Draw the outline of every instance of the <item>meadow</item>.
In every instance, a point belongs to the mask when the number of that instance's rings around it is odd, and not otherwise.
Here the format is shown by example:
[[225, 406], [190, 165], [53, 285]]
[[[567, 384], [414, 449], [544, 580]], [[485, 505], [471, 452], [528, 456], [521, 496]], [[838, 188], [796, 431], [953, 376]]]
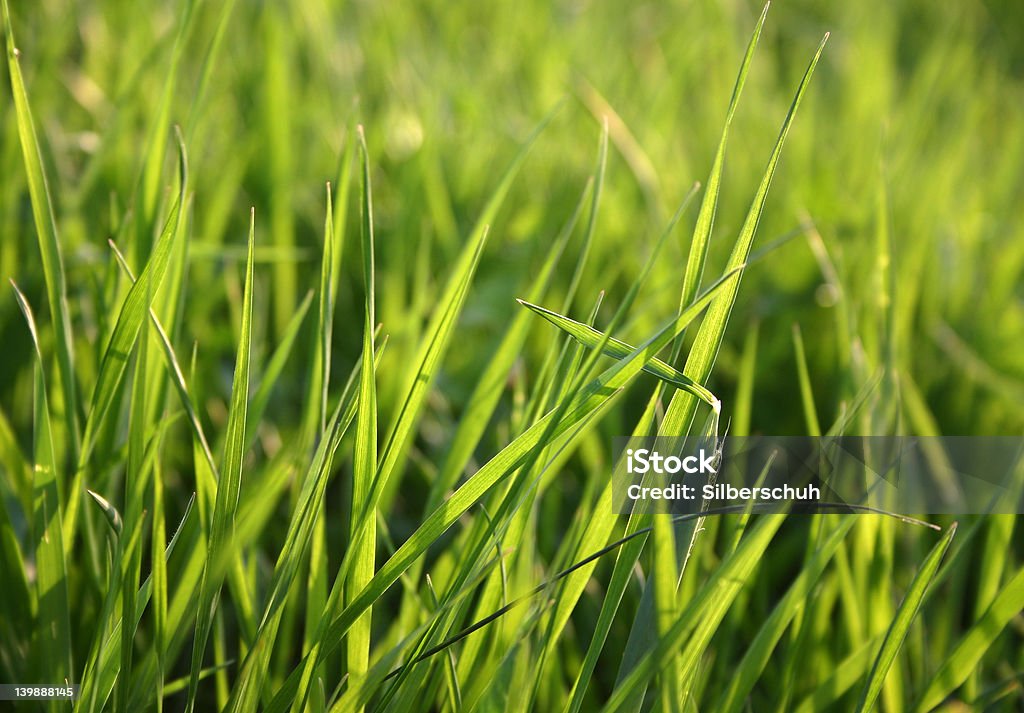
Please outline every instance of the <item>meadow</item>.
[[0, 684], [79, 685], [77, 701], [16, 702], [14, 710], [151, 711], [1016, 711], [1024, 707], [1024, 543], [1017, 515], [855, 514], [795, 515], [731, 512], [684, 518], [612, 512], [610, 486], [616, 436], [878, 434], [1024, 436], [1024, 10], [1011, 0], [823, 2], [819, 0], [642, 2], [580, 0], [461, 3], [2, 0], [6, 61], [0, 106]]

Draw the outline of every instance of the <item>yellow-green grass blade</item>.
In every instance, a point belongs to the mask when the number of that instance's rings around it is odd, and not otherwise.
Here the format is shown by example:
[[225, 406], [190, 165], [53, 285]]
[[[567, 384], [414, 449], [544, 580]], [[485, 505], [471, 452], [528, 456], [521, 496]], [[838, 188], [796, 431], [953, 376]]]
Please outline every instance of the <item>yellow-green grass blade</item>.
[[207, 551], [198, 601], [198, 610], [192, 650], [190, 683], [186, 708], [190, 713], [194, 710], [203, 656], [212, 626], [226, 567], [235, 556], [234, 534], [245, 449], [245, 432], [248, 403], [253, 293], [253, 260], [255, 240], [255, 212], [251, 211], [250, 220], [241, 331], [238, 343], [223, 457], [211, 520]]
[[151, 565], [151, 589], [153, 628], [153, 642], [156, 655], [156, 686], [155, 690], [157, 713], [162, 713], [166, 674], [168, 663], [166, 654], [167, 642], [168, 573], [164, 554], [167, 548], [164, 503], [164, 485], [161, 472], [159, 468], [153, 473], [152, 484], [152, 520], [150, 561]]
[[816, 409], [813, 390], [810, 378], [810, 372], [807, 362], [802, 334], [799, 325], [794, 323], [792, 327], [793, 341], [801, 396], [808, 435], [815, 437], [821, 437], [821, 428]]
[[136, 598], [133, 593], [138, 589], [142, 558], [142, 540], [145, 494], [148, 489], [148, 477], [152, 464], [146, 462], [147, 436], [150, 426], [148, 419], [147, 392], [151, 385], [159, 382], [151, 372], [149, 354], [150, 335], [149, 322], [144, 316], [135, 352], [135, 369], [130, 400], [127, 466], [124, 482], [124, 526], [128, 534], [120, 553], [120, 587], [123, 593], [121, 600], [121, 661], [115, 696], [115, 709], [121, 713], [127, 713], [136, 627], [129, 624], [135, 621]]
[[[361, 172], [361, 234], [363, 279], [365, 294], [362, 359], [362, 366], [359, 385], [359, 403], [353, 461], [353, 480], [351, 506], [350, 545], [355, 551], [352, 569], [346, 588], [346, 602], [350, 601], [373, 577], [375, 566], [376, 536], [376, 509], [370, 501], [377, 464], [377, 401], [374, 369], [375, 287], [375, 254], [369, 158], [362, 126], [358, 130]], [[356, 685], [365, 674], [369, 665], [371, 612], [370, 607], [354, 622], [347, 636], [347, 668], [350, 685]]]
[[[457, 260], [422, 339], [414, 367], [410, 369], [400, 407], [383, 449], [370, 501], [375, 506], [391, 476], [404, 457], [430, 388], [449, 345], [456, 323], [464, 305], [492, 224], [504, 202], [521, 167], [537, 138], [554, 117], [554, 110], [539, 123], [516, 154], [485, 206]], [[364, 522], [371, 521], [364, 515]]]
[[[606, 335], [594, 328], [522, 299], [516, 299], [519, 303], [541, 316], [569, 335], [576, 341], [589, 349], [595, 349]], [[715, 409], [719, 407], [719, 400], [707, 389], [696, 383], [662, 360], [655, 358], [645, 365], [643, 370], [676, 387], [690, 392]], [[603, 354], [616, 359], [621, 359], [630, 355], [636, 348], [611, 336], [604, 340]]]
[[985, 612], [958, 642], [953, 650], [934, 674], [914, 709], [920, 713], [931, 711], [959, 686], [963, 684], [995, 640], [1012, 620], [1024, 609], [1024, 567], [1020, 567], [1003, 587]]
[[[809, 64], [800, 83], [780, 132], [760, 183], [728, 260], [726, 269], [733, 269], [747, 260], [775, 171], [787, 136], [828, 38], [826, 34]], [[702, 321], [682, 372], [696, 383], [704, 384], [710, 374], [717, 356], [739, 288], [737, 281], [713, 303]], [[687, 392], [676, 391], [662, 424], [661, 433], [668, 436], [684, 434], [693, 416], [696, 406], [695, 398]]]
[[[63, 538], [62, 509], [57, 485], [59, 477], [54, 451], [42, 357], [36, 324], [29, 303], [15, 285], [15, 295], [29, 328], [35, 351], [33, 388], [34, 426], [34, 450], [32, 538], [36, 571], [34, 592], [36, 615], [32, 651], [33, 669], [44, 680], [63, 683], [74, 679], [73, 669], [68, 574]], [[56, 701], [50, 701], [47, 708], [56, 711], [61, 705]]]
[[954, 522], [946, 531], [922, 563], [899, 607], [882, 643], [863, 688], [857, 708], [858, 711], [872, 711], [890, 668], [905, 640], [922, 602], [938, 570], [944, 556], [956, 532], [957, 526]]
[[[467, 510], [494, 486], [523, 464], [537, 448], [548, 444], [540, 442], [543, 435], [551, 440], [565, 433], [599, 409], [606, 406], [641, 370], [643, 365], [680, 333], [708, 304], [723, 289], [737, 280], [741, 267], [726, 274], [708, 288], [695, 302], [668, 325], [644, 343], [629, 357], [618, 362], [579, 392], [567, 406], [557, 408], [513, 441], [472, 476], [441, 506], [429, 516], [378, 571], [368, 584], [330, 625], [322, 638], [322, 646], [316, 658], [307, 657], [278, 691], [268, 711], [285, 711], [292, 703], [301, 704], [305, 696], [296, 697], [296, 693], [307, 687], [312, 669], [338, 646], [355, 619], [392, 585], [413, 562]], [[556, 412], [565, 414], [558, 422], [551, 421]]]
[[66, 280], [61, 246], [44, 164], [26, 89], [19, 62], [19, 52], [16, 48], [7, 0], [2, 0], [3, 21], [9, 71], [18, 131], [30, 194], [32, 211], [39, 247], [50, 315], [53, 322], [59, 378], [65, 407], [65, 426], [70, 462], [76, 461], [80, 442], [79, 412], [77, 389], [75, 378], [71, 316], [68, 308]]
[[[740, 99], [770, 4], [765, 4], [748, 44], [734, 87], [723, 126], [721, 135], [698, 214], [686, 263], [681, 294], [680, 309], [689, 304], [696, 295], [702, 278], [717, 209], [726, 149], [733, 118]], [[675, 357], [682, 348], [682, 339], [676, 343]]]
[[[171, 132], [171, 111], [187, 37], [191, 28], [196, 0], [186, 0], [179, 16], [171, 57], [155, 118], [148, 127], [136, 198], [135, 225], [136, 235], [129, 252], [140, 260], [148, 260], [153, 245], [152, 234], [155, 230], [159, 196], [167, 143]], [[184, 140], [178, 134], [179, 143]]]

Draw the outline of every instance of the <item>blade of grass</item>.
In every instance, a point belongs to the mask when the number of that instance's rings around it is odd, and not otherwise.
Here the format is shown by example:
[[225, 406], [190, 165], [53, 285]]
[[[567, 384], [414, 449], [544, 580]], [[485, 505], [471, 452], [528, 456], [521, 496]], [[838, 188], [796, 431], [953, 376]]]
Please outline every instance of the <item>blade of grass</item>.
[[[377, 400], [373, 363], [374, 347], [373, 334], [375, 323], [375, 253], [373, 227], [372, 196], [368, 153], [363, 129], [361, 125], [357, 128], [360, 152], [361, 176], [361, 236], [363, 275], [365, 294], [362, 366], [359, 388], [359, 404], [354, 451], [351, 519], [350, 524], [350, 547], [355, 549], [354, 562], [348, 583], [346, 601], [350, 601], [372, 579], [375, 568], [376, 534], [376, 514], [370, 500], [377, 463]], [[369, 664], [371, 612], [369, 606], [360, 618], [353, 623], [347, 638], [347, 667], [350, 685], [356, 685], [365, 674]]]
[[[36, 568], [35, 587], [36, 617], [33, 654], [36, 660], [32, 669], [49, 681], [61, 682], [74, 680], [67, 567], [61, 517], [62, 510], [57, 485], [59, 475], [54, 453], [44, 372], [37, 328], [30, 305], [12, 281], [17, 303], [22, 311], [32, 338], [36, 359], [33, 384], [34, 426], [34, 450], [32, 538]], [[57, 711], [61, 704], [51, 700], [47, 707]]]
[[932, 710], [965, 681], [978, 664], [985, 653], [1011, 620], [1024, 610], [1024, 567], [1021, 567], [1000, 591], [986, 611], [969, 629], [933, 676], [914, 709], [920, 713]]
[[203, 656], [217, 606], [225, 568], [234, 550], [233, 536], [241, 482], [243, 460], [245, 453], [245, 432], [248, 401], [253, 293], [253, 259], [255, 240], [255, 210], [250, 212], [250, 221], [241, 331], [237, 352], [223, 459], [210, 526], [209, 541], [200, 590], [197, 619], [193, 643], [190, 682], [186, 710], [190, 713], [194, 710]]
[[884, 683], [886, 675], [905, 639], [927, 591], [956, 532], [957, 524], [953, 523], [946, 531], [927, 556], [914, 578], [884, 638], [862, 691], [857, 711], [867, 711], [873, 708]]
[[[602, 340], [604, 334], [594, 328], [522, 299], [516, 299], [520, 304], [543, 317], [588, 349], [594, 349]], [[676, 387], [690, 392], [712, 407], [716, 407], [720, 402], [709, 390], [694, 382], [662, 360], [655, 358], [643, 367], [643, 370]], [[616, 359], [625, 358], [634, 351], [635, 347], [609, 336], [601, 353]]]
[[57, 363], [63, 398], [70, 463], [76, 461], [80, 444], [79, 409], [74, 367], [74, 354], [71, 319], [68, 307], [65, 272], [59, 236], [42, 155], [19, 62], [19, 52], [16, 48], [7, 0], [2, 0], [3, 21], [9, 71], [18, 131], [28, 183], [33, 217], [36, 229], [50, 314], [54, 327]]
[[123, 380], [128, 357], [133, 348], [152, 302], [153, 296], [161, 284], [167, 269], [178, 224], [182, 218], [188, 186], [188, 163], [184, 145], [179, 134], [179, 178], [176, 207], [172, 209], [162, 232], [142, 273], [129, 290], [119, 313], [115, 328], [105, 349], [99, 371], [86, 424], [81, 453], [72, 487], [69, 493], [65, 524], [65, 543], [69, 548], [73, 543], [77, 522], [77, 516], [84, 478], [97, 434], [103, 426]]

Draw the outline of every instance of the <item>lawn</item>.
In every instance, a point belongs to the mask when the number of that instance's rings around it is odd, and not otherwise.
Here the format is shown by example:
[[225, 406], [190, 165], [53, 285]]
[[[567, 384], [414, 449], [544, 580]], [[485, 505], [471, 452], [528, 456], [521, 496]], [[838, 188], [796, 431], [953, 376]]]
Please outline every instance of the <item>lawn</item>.
[[6, 64], [0, 94], [0, 684], [78, 685], [77, 701], [14, 702], [15, 710], [212, 711], [1019, 711], [1024, 704], [1024, 542], [1018, 515], [705, 513], [703, 518], [614, 512], [612, 478], [618, 437], [867, 435], [1024, 436], [1024, 10], [1012, 0], [826, 2], [822, 0], [642, 2], [267, 2], [2, 0]]

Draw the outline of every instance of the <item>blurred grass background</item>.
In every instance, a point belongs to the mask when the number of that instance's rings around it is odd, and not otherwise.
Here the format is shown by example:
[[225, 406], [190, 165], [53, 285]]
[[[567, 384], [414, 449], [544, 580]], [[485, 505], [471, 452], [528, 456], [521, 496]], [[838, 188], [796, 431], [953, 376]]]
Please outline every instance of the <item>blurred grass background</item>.
[[[601, 113], [613, 110], [613, 148], [591, 269], [584, 275], [583, 295], [607, 290], [610, 309], [641, 261], [644, 250], [694, 181], [706, 178], [746, 35], [760, 8], [751, 3], [642, 3], [336, 4], [308, 1], [288, 5], [238, 2], [200, 106], [193, 103], [221, 7], [204, 3], [185, 44], [170, 112], [186, 128], [194, 177], [192, 276], [216, 288], [187, 294], [186, 331], [209, 354], [229, 346], [221, 326], [229, 315], [225, 267], [244, 255], [223, 248], [244, 233], [249, 205], [256, 205], [275, 282], [261, 297], [272, 340], [320, 272], [324, 181], [336, 180], [343, 137], [355, 120], [364, 123], [374, 161], [381, 278], [380, 317], [393, 339], [384, 364], [400, 364], [437, 287], [434, 277], [452, 258], [505, 165], [531, 127], [562, 98], [569, 98], [525, 165], [496, 227], [465, 319], [464, 344], [448, 366], [451, 384], [441, 390], [455, 407], [512, 313], [539, 251], [568, 216], [591, 166]], [[906, 363], [945, 433], [1017, 433], [1022, 423], [1024, 316], [1019, 288], [1024, 246], [1018, 201], [1024, 181], [1024, 55], [1018, 42], [1024, 22], [1015, 3], [779, 3], [772, 13], [733, 132], [710, 264], [721, 265], [811, 44], [825, 31], [833, 32], [814, 90], [788, 146], [761, 227], [761, 245], [814, 221], [857, 305], [869, 301], [878, 276], [873, 239], [882, 223], [892, 234]], [[85, 311], [86, 295], [131, 202], [151, 116], [159, 107], [181, 4], [42, 2], [13, 7], [66, 253], [75, 319], [87, 325], [103, 318]], [[803, 324], [819, 407], [827, 409], [844, 396], [830, 295], [805, 240], [796, 238], [752, 272], [713, 382], [726, 398], [735, 379], [738, 336], [752, 319], [763, 323], [753, 428], [780, 433], [801, 429], [799, 404], [780, 398], [795, 385], [790, 324]], [[4, 111], [1, 277], [16, 278], [31, 297], [43, 294], [12, 112]], [[0, 305], [0, 336], [8, 347], [0, 388], [5, 405], [24, 404], [29, 345], [13, 298]], [[670, 310], [686, 249], [686, 229], [653, 275], [634, 329], [644, 334]], [[361, 303], [356, 279], [343, 279], [337, 309], [352, 314]], [[337, 330], [338, 362], [352, 364], [360, 342], [350, 330]], [[964, 341], [962, 351], [935, 337], [942, 322]], [[298, 389], [282, 394], [282, 415], [295, 408]], [[358, 275], [355, 260], [342, 260], [348, 278]]]
[[[563, 102], [534, 146], [495, 221], [458, 328], [420, 419], [403, 489], [381, 515], [398, 543], [414, 530], [435, 471], [479, 376], [526, 294], [549, 246], [570, 216], [593, 168], [603, 117], [609, 120], [611, 149], [594, 239], [572, 316], [583, 320], [599, 290], [607, 294], [596, 324], [604, 325], [636, 278], [652, 244], [692, 185], [707, 178], [744, 48], [761, 8], [751, 2], [588, 2], [400, 3], [234, 0], [228, 14], [220, 3], [78, 2], [11, 2], [11, 12], [63, 247], [78, 379], [88, 397], [123, 286], [106, 241], [128, 247], [130, 262], [139, 266], [170, 197], [174, 159], [160, 107], [182, 128], [190, 162], [189, 259], [175, 343], [185, 368], [194, 343], [198, 356], [190, 384], [202, 397], [200, 418], [214, 434], [224, 432], [240, 323], [249, 207], [255, 205], [257, 234], [253, 362], [266, 363], [308, 291], [319, 286], [324, 242], [325, 181], [339, 189], [357, 122], [365, 126], [372, 166], [377, 254], [377, 318], [390, 338], [377, 372], [381, 430], [394, 421], [404, 396], [401, 372], [412, 361], [452, 266], [511, 159], [543, 116]], [[749, 432], [807, 433], [792, 327], [799, 324], [816, 411], [830, 424], [881, 364], [889, 370], [876, 399], [897, 414], [898, 429], [918, 433], [1020, 435], [1024, 421], [1024, 9], [1013, 1], [832, 3], [782, 0], [772, 6], [733, 127], [707, 274], [723, 267], [810, 53], [826, 30], [832, 35], [784, 152], [753, 248], [783, 242], [748, 270], [709, 386]], [[36, 310], [44, 356], [55, 350], [10, 86], [5, 77], [0, 108], [0, 279], [14, 279]], [[581, 448], [537, 511], [532, 547], [545, 554], [560, 546], [558, 523], [578, 518], [577, 503], [607, 476], [611, 437], [628, 433], [644, 405], [644, 393], [629, 392]], [[0, 412], [21, 452], [32, 453], [33, 346], [15, 298], [0, 296]], [[307, 320], [258, 430], [257, 462], [268, 462], [302, 432], [317, 335], [315, 320]], [[360, 360], [363, 304], [356, 192], [339, 202], [343, 232], [333, 338], [333, 374], [345, 374]], [[673, 235], [618, 336], [637, 344], [674, 313], [696, 211], [690, 209]], [[520, 400], [554, 336], [540, 326], [533, 330], [492, 423], [475, 450], [481, 463], [507, 444]], [[911, 638], [910, 680], [925, 681], [971, 616], [973, 587], [969, 568], [959, 577], [942, 632]], [[191, 449], [184, 428], [162, 453], [171, 530], [194, 487]], [[882, 563], [854, 562], [855, 576], [887, 568], [901, 590], [931, 544], [909, 532]], [[325, 505], [327, 540], [344, 537], [346, 461]], [[287, 521], [281, 511], [254, 546], [252, 567], [272, 565]], [[744, 344], [757, 329], [751, 404], [736, 414]], [[566, 292], [580, 243], [572, 240], [545, 303], [558, 306]], [[807, 692], [845, 652], [836, 639], [791, 696]], [[787, 584], [779, 571], [762, 573], [753, 608], [760, 613]], [[784, 529], [778, 560], [798, 569], [803, 528]], [[1020, 671], [1020, 652], [989, 658], [988, 683]], [[144, 161], [164, 155], [155, 175], [157, 205], [145, 204]], [[758, 701], [774, 701], [795, 676], [786, 662]], [[582, 600], [577, 624], [584, 633], [596, 614], [599, 591]], [[565, 643], [570, 673], [585, 650], [586, 633]], [[537, 696], [542, 705], [560, 701], [557, 671]], [[279, 682], [294, 664], [283, 646], [269, 676]], [[995, 577], [1020, 560], [1018, 531]], [[96, 594], [98, 574], [90, 570], [71, 589]], [[512, 581], [536, 584], [539, 574], [524, 564]], [[628, 622], [613, 630], [613, 651], [628, 639]], [[98, 600], [81, 595], [83, 622]], [[729, 671], [728, 645], [712, 671]], [[616, 664], [601, 664], [610, 690]], [[403, 608], [397, 597], [382, 606], [390, 614]], [[833, 579], [824, 598], [842, 598]], [[119, 451], [119, 436], [109, 433], [109, 452]], [[69, 448], [58, 430], [58, 455]]]

